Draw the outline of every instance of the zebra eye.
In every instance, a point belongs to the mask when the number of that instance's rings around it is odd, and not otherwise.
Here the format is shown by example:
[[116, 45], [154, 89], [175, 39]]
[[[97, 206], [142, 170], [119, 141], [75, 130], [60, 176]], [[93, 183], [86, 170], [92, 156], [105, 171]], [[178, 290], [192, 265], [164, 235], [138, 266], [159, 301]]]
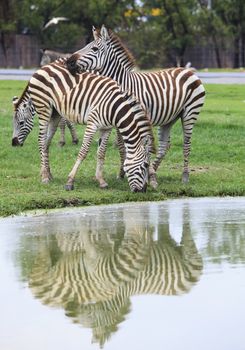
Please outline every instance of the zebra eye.
[[21, 126], [25, 125], [24, 124], [24, 121], [20, 121], [19, 124]]
[[25, 103], [24, 102], [23, 107], [26, 108], [27, 104]]
[[99, 48], [95, 47], [90, 48], [93, 50], [91, 51], [97, 52], [99, 50], [97, 49]]

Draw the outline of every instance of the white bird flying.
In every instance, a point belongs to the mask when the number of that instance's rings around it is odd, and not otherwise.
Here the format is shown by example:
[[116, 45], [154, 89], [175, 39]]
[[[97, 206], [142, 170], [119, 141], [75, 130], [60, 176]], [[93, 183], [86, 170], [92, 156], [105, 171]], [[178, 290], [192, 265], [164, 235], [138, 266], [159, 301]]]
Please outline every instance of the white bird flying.
[[56, 25], [61, 21], [69, 21], [69, 19], [65, 17], [55, 17], [53, 18], [45, 24], [42, 30], [44, 30], [51, 26]]

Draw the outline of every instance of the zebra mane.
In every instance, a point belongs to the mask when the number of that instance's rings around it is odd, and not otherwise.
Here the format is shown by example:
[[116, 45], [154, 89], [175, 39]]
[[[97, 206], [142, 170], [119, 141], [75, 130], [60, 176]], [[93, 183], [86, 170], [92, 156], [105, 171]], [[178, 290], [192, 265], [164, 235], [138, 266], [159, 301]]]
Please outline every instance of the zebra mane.
[[66, 68], [66, 63], [68, 59], [68, 57], [60, 57], [54, 60], [54, 61], [49, 64], [52, 65], [57, 65], [57, 64]]
[[25, 98], [27, 94], [29, 95], [28, 89], [29, 87], [29, 83], [28, 83], [22, 93], [20, 97], [16, 103], [15, 105], [15, 109], [17, 109], [22, 102], [24, 98]]
[[130, 68], [134, 68], [136, 65], [136, 61], [133, 55], [129, 50], [124, 44], [118, 36], [111, 30], [109, 30], [109, 36], [113, 45], [117, 46], [123, 53], [126, 58], [129, 62], [130, 64]]

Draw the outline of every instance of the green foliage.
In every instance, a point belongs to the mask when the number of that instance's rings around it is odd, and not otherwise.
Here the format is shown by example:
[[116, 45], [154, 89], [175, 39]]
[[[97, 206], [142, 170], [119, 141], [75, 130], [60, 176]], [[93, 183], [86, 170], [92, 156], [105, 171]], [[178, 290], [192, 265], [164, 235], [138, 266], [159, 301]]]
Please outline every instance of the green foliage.
[[126, 43], [130, 50], [134, 55], [137, 59], [137, 65], [146, 69], [152, 67], [153, 61], [156, 67], [162, 67], [166, 64], [164, 59], [165, 57], [164, 51], [165, 49], [164, 45], [159, 45], [157, 44], [160, 33], [159, 32], [159, 27], [152, 31], [152, 27], [150, 23], [139, 23], [136, 33], [129, 33], [124, 31], [120, 33], [120, 38]]
[[79, 41], [79, 39], [81, 43], [81, 47], [83, 44], [80, 39], [84, 36], [85, 30], [82, 28], [73, 23], [68, 23], [64, 22], [66, 23], [60, 23], [59, 26], [59, 30], [51, 33], [47, 31], [44, 33], [43, 46], [49, 48], [55, 48], [60, 50], [64, 52], [72, 52], [71, 48], [75, 46]]
[[232, 39], [234, 47], [234, 68], [241, 67], [239, 66], [245, 67], [245, 2], [242, 0], [227, 0], [222, 2], [215, 0], [213, 6], [213, 10], [220, 19], [224, 27], [228, 28], [227, 31]]
[[[149, 187], [147, 193], [131, 193], [126, 179], [117, 181], [116, 177], [119, 167], [119, 157], [118, 152], [113, 145], [114, 140], [113, 135], [110, 139], [105, 165], [105, 177], [110, 187], [102, 191], [94, 179], [97, 145], [95, 141], [87, 158], [81, 166], [75, 184], [75, 190], [70, 192], [65, 191], [63, 187], [78, 153], [79, 146], [72, 145], [70, 136], [67, 131], [66, 137], [67, 143], [63, 148], [58, 147], [59, 130], [55, 136], [50, 151], [50, 162], [54, 180], [48, 185], [41, 184], [39, 175], [40, 167], [40, 160], [37, 141], [38, 129], [37, 124], [22, 148], [11, 147], [12, 129], [12, 97], [16, 95], [20, 96], [27, 82], [19, 81], [0, 81], [0, 97], [1, 101], [0, 112], [0, 138], [1, 142], [0, 153], [0, 216], [9, 215], [32, 209], [44, 208], [57, 208], [67, 206], [116, 203], [131, 201], [144, 201], [163, 200], [170, 197], [197, 196], [206, 196], [245, 195], [244, 175], [245, 171], [244, 126], [244, 87], [237, 85], [206, 85], [207, 95], [206, 103], [194, 129], [190, 162], [191, 171], [189, 184], [184, 186], [181, 182], [182, 164], [182, 137], [181, 122], [175, 125], [172, 132], [172, 146], [158, 172], [159, 187], [156, 191]], [[82, 140], [83, 127], [77, 126], [78, 134]]]

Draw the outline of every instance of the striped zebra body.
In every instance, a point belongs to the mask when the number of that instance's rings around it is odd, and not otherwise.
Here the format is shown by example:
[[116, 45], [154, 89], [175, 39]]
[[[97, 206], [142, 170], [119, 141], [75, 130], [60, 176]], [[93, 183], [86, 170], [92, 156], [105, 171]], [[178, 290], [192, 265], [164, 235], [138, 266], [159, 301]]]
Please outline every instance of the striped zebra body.
[[[149, 115], [152, 125], [159, 126], [159, 147], [157, 156], [153, 163], [153, 170], [156, 171], [170, 146], [170, 130], [174, 123], [180, 118], [182, 122], [184, 141], [183, 147], [184, 163], [182, 178], [182, 182], [188, 182], [189, 178], [189, 159], [192, 131], [197, 118], [204, 103], [205, 97], [205, 90], [199, 78], [194, 74], [192, 70], [183, 68], [174, 68], [148, 73], [137, 72], [133, 70], [135, 66], [134, 58], [124, 46], [116, 35], [109, 31], [103, 26], [101, 31], [93, 30], [94, 41], [81, 50], [73, 54], [67, 61], [67, 65], [72, 74], [86, 70], [94, 70], [104, 76], [108, 76], [115, 80], [121, 85], [123, 90], [128, 91], [135, 94], [143, 107]], [[154, 187], [157, 187], [156, 177], [152, 171], [151, 182]]]
[[[61, 134], [59, 144], [61, 147], [65, 145], [65, 130], [67, 126], [71, 134], [73, 144], [78, 144], [78, 139], [75, 127], [73, 123], [72, 123], [67, 119], [63, 117], [61, 117], [59, 124], [59, 126]], [[40, 64], [41, 67], [50, 63], [60, 58], [68, 58], [72, 55], [68, 53], [63, 53], [55, 51], [44, 49], [46, 50], [40, 50], [42, 55], [41, 57]]]
[[[67, 191], [73, 189], [74, 179], [81, 162], [85, 159], [94, 135], [98, 129], [103, 130], [105, 135], [100, 146], [98, 153], [99, 161], [97, 165], [96, 176], [102, 188], [105, 183], [102, 174], [102, 170], [106, 146], [112, 127], [117, 129], [124, 141], [126, 150], [126, 159], [124, 163], [124, 167], [131, 190], [135, 192], [146, 190], [149, 170], [149, 153], [153, 148], [153, 137], [149, 121], [137, 100], [126, 93], [122, 93], [116, 82], [111, 79], [88, 73], [84, 73], [75, 77], [70, 74], [66, 67], [66, 59], [60, 59], [39, 69], [32, 77], [20, 100], [15, 103], [13, 145], [21, 144], [20, 137], [25, 138], [30, 130], [19, 126], [18, 121], [20, 114], [20, 109], [24, 109], [23, 102], [27, 97], [33, 105], [39, 117], [39, 148], [41, 156], [41, 171], [42, 181], [46, 183], [52, 178], [49, 165], [49, 157], [48, 152], [49, 146], [61, 116], [65, 117], [72, 122], [87, 125], [84, 135], [83, 143], [74, 166], [68, 177], [66, 187]], [[24, 120], [33, 119], [33, 115], [27, 113]], [[47, 138], [48, 126], [49, 130], [48, 142]]]

